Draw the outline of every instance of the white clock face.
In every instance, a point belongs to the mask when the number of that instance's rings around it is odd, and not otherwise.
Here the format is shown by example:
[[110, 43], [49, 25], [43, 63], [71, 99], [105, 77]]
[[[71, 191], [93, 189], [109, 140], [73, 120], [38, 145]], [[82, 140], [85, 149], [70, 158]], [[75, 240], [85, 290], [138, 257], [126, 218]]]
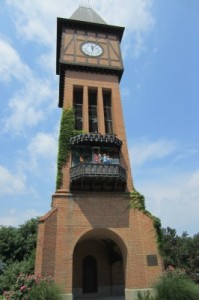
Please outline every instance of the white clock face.
[[87, 55], [94, 57], [100, 56], [101, 55], [103, 51], [101, 46], [100, 45], [93, 42], [87, 42], [83, 44], [81, 48], [83, 52]]

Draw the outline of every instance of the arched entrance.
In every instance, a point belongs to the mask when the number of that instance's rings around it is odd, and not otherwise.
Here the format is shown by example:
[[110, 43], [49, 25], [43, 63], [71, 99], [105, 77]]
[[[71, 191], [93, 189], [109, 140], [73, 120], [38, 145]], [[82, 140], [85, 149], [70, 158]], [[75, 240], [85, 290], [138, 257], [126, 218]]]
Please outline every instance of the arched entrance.
[[76, 299], [91, 296], [119, 296], [124, 295], [124, 289], [125, 285], [124, 278], [124, 262], [125, 258], [119, 242], [115, 239], [116, 235], [108, 230], [95, 229], [89, 232], [80, 238], [75, 247], [73, 255], [73, 294]]

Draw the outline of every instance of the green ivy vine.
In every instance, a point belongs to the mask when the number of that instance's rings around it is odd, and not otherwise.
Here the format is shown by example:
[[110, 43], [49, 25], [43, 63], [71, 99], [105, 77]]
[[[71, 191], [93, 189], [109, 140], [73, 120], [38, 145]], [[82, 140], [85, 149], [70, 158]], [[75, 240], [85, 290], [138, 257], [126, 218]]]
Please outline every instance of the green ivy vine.
[[157, 240], [157, 244], [160, 251], [161, 253], [162, 249], [163, 241], [163, 236], [161, 227], [161, 223], [160, 219], [154, 216], [147, 210], [146, 211], [145, 201], [145, 197], [136, 190], [135, 189], [131, 192], [130, 193], [130, 201], [129, 208], [132, 209], [132, 208], [137, 209], [140, 211], [141, 211], [148, 216], [153, 220], [153, 225], [156, 231]]
[[62, 186], [63, 178], [63, 174], [62, 169], [63, 171], [63, 167], [67, 162], [69, 157], [70, 151], [70, 138], [75, 135], [81, 134], [84, 131], [79, 131], [75, 130], [75, 119], [74, 108], [70, 107], [71, 108], [63, 109], [62, 114], [60, 126], [60, 131], [58, 145], [57, 169], [56, 188], [56, 189], [60, 189]]

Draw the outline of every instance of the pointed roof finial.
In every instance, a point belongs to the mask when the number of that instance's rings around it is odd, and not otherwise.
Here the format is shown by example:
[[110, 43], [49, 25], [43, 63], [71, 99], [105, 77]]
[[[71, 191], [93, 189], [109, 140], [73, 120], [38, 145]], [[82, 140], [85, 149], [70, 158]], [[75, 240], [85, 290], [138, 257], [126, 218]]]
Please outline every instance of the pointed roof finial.
[[79, 7], [80, 5], [80, 7], [91, 8], [90, 1], [88, 0], [81, 0], [80, 3]]

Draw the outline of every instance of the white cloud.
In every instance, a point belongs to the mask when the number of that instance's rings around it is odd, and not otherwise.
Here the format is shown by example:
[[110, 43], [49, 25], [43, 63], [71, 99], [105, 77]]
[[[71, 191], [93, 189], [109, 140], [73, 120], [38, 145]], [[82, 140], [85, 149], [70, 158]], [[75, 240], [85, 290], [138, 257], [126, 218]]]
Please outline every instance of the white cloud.
[[199, 170], [196, 170], [189, 179], [187, 183], [187, 184], [190, 188], [191, 190], [191, 188], [195, 189], [193, 188], [198, 188], [199, 191]]
[[18, 173], [16, 174], [11, 173], [8, 169], [3, 166], [0, 165], [0, 195], [15, 195], [24, 194], [26, 191], [26, 176], [23, 174]]
[[175, 142], [164, 139], [157, 140], [152, 142], [148, 140], [143, 139], [139, 139], [141, 140], [136, 141], [130, 146], [129, 153], [131, 158], [133, 162], [133, 165], [138, 166], [142, 165], [148, 162], [149, 161], [154, 160], [161, 159], [169, 155], [175, 151], [177, 146]]
[[[49, 52], [43, 54], [39, 57], [38, 61], [37, 61], [41, 69], [42, 69], [48, 72], [48, 74], [52, 75], [52, 74], [54, 75], [54, 79], [58, 79], [55, 74], [56, 74], [56, 48], [55, 39], [54, 41], [54, 46], [51, 48], [49, 48]], [[47, 64], [45, 63], [48, 62]]]
[[36, 156], [38, 156], [45, 159], [50, 159], [55, 157], [57, 153], [57, 140], [54, 135], [40, 132], [34, 137], [32, 139], [28, 147], [28, 152], [29, 152], [31, 157]]
[[[79, 5], [79, 1], [59, 0], [58, 5], [56, 0], [46, 1], [35, 0], [34, 2], [22, 0], [7, 0], [7, 4], [15, 11], [13, 19], [19, 36], [24, 39], [29, 40], [48, 45], [53, 47], [56, 35], [56, 21], [57, 17], [69, 18]], [[138, 56], [144, 48], [144, 34], [153, 29], [155, 22], [152, 12], [153, 0], [125, 0], [125, 4], [123, 0], [102, 0], [99, 2], [93, 1], [91, 4], [93, 8], [108, 24], [126, 27], [126, 34], [133, 33], [134, 37], [131, 48], [134, 56]]]
[[3, 213], [3, 215], [0, 215], [0, 225], [7, 226], [16, 226], [24, 224], [27, 221], [32, 218], [34, 218], [42, 215], [42, 213], [38, 211], [31, 209], [27, 209], [23, 211], [18, 212], [15, 208], [9, 209], [11, 210], [6, 211], [6, 217]]
[[12, 79], [10, 78], [16, 78], [17, 80], [21, 80], [25, 77], [28, 78], [30, 74], [30, 71], [27, 65], [24, 64], [21, 60], [19, 55], [15, 49], [6, 41], [2, 39], [0, 39], [0, 80], [3, 81], [8, 81]]
[[[134, 181], [135, 187], [139, 192], [145, 196], [146, 202], [146, 208], [156, 216], [161, 219], [163, 228], [169, 226], [176, 229], [179, 234], [186, 230], [191, 235], [198, 233], [199, 189], [199, 169], [194, 167], [195, 166], [198, 159], [196, 151], [192, 151], [191, 145], [180, 145], [175, 142], [164, 139], [160, 139], [152, 142], [143, 138], [142, 140], [136, 141], [130, 148], [130, 154], [133, 164]], [[189, 164], [190, 160], [195, 162], [195, 164]]]
[[52, 168], [53, 166], [54, 170], [56, 166], [57, 146], [57, 138], [56, 134], [51, 134], [40, 132], [38, 133], [31, 139], [30, 143], [27, 148], [27, 152], [29, 156], [28, 160], [29, 162], [29, 168], [36, 170], [41, 167], [41, 163], [42, 164], [44, 168], [44, 161], [48, 161], [48, 169]]
[[18, 34], [21, 38], [24, 38], [31, 41], [35, 41], [38, 43], [49, 45], [49, 44], [53, 45], [55, 40], [56, 28], [56, 21], [57, 17], [69, 17], [78, 6], [78, 1], [60, 0], [57, 2], [56, 0], [46, 1], [36, 0], [32, 1], [20, 0], [6, 0], [7, 4], [13, 9], [14, 7], [14, 15], [13, 20], [16, 26]]
[[[9, 110], [4, 120], [4, 130], [6, 131], [19, 132], [24, 131], [27, 127], [31, 127], [35, 126], [42, 120], [46, 117], [47, 112], [49, 108], [55, 107], [57, 99], [57, 95], [58, 91], [54, 87], [55, 82], [52, 82], [50, 78], [46, 79], [41, 79], [39, 74], [35, 73], [31, 70], [29, 66], [24, 63], [17, 52], [9, 43], [4, 40], [0, 39], [0, 78], [3, 82], [8, 81], [12, 79], [16, 79], [20, 81], [20, 86], [18, 83], [17, 89], [13, 93], [12, 98], [7, 101]], [[45, 108], [41, 107], [46, 102]]]
[[52, 107], [52, 102], [54, 105], [57, 98], [57, 91], [53, 88], [53, 84], [48, 80], [44, 80], [34, 77], [33, 74], [24, 82], [24, 85], [21, 90], [17, 91], [15, 95], [10, 100], [8, 104], [9, 110], [9, 115], [4, 120], [4, 126], [6, 131], [18, 132], [22, 132], [28, 128], [36, 126], [40, 121], [44, 120], [47, 116], [48, 109]]
[[[145, 38], [145, 34], [149, 32], [154, 28], [155, 24], [155, 20], [152, 13], [153, 0], [128, 0], [124, 2], [123, 0], [108, 0], [102, 0], [96, 4], [96, 10], [104, 19], [107, 23], [119, 26], [125, 26], [125, 32], [123, 44], [123, 56], [126, 56], [127, 53], [131, 53], [134, 58], [138, 57], [142, 53], [145, 48], [144, 42]], [[129, 40], [129, 34], [132, 34], [133, 38]]]
[[199, 232], [198, 226], [199, 196], [199, 170], [195, 170], [194, 172], [190, 173], [183, 173], [173, 174], [172, 169], [170, 173], [163, 178], [156, 178], [144, 180], [140, 179], [138, 190], [145, 196], [147, 209], [161, 219], [163, 228], [168, 226], [176, 229], [180, 235], [183, 231], [187, 231], [191, 235], [195, 234]]
[[108, 24], [112, 24], [120, 26], [126, 26], [128, 31], [137, 31], [144, 32], [150, 30], [154, 25], [154, 19], [151, 12], [151, 8], [154, 0], [125, 0], [125, 4], [123, 0], [113, 0], [105, 1], [107, 0], [102, 0], [94, 5], [93, 5], [96, 10]]

